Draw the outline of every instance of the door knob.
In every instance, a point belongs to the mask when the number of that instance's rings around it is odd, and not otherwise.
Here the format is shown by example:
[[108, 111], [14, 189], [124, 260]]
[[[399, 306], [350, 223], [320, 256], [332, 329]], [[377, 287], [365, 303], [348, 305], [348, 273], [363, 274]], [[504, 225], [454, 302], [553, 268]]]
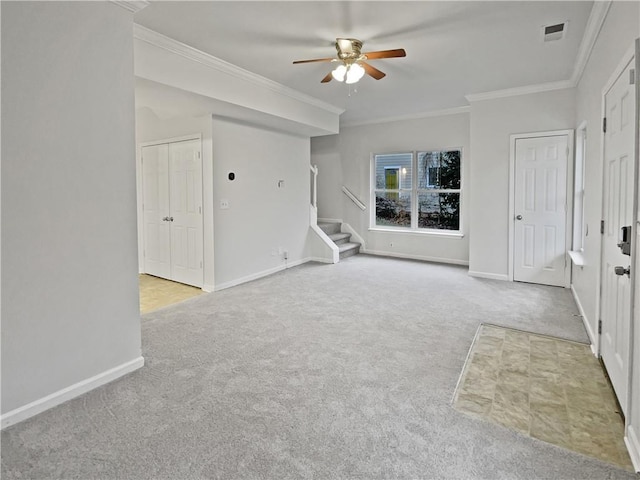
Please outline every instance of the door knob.
[[168, 221], [169, 221], [173, 222], [174, 220], [174, 218], [172, 217], [168, 217]]
[[166, 216], [162, 218], [162, 221], [169, 221], [169, 217]]
[[630, 266], [626, 268], [625, 268], [622, 266], [615, 266], [614, 269], [615, 274], [619, 276], [625, 275], [630, 276]]
[[516, 218], [516, 220], [522, 220], [523, 216], [522, 218], [522, 215], [518, 215], [514, 218]]

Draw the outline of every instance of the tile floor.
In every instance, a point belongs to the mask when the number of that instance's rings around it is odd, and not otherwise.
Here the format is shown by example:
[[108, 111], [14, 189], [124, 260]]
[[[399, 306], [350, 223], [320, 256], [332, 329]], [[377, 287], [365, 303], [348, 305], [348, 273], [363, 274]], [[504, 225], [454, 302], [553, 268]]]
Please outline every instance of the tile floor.
[[140, 299], [140, 309], [141, 313], [147, 313], [162, 307], [174, 304], [204, 293], [201, 289], [187, 285], [144, 274], [139, 275]]
[[535, 438], [615, 464], [632, 472], [633, 468], [623, 440], [624, 426], [612, 388], [599, 361], [594, 357], [588, 345], [485, 324], [480, 327], [459, 383], [454, 399], [454, 408], [515, 430]]

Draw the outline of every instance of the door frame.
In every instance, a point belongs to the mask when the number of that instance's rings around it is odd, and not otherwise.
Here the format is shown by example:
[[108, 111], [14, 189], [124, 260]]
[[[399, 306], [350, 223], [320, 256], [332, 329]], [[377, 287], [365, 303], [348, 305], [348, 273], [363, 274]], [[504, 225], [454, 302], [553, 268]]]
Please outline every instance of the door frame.
[[[203, 198], [202, 213], [201, 217], [203, 225], [203, 244], [204, 242], [204, 167], [203, 138], [202, 133], [195, 133], [193, 134], [137, 143], [136, 150], [136, 169], [138, 173], [137, 186], [138, 235], [138, 270], [140, 274], [146, 273], [144, 264], [145, 260], [144, 252], [145, 238], [145, 232], [143, 218], [144, 181], [142, 171], [142, 151], [143, 147], [187, 141], [195, 140], [200, 142], [201, 160], [201, 173]], [[199, 288], [204, 289], [204, 284], [205, 256], [203, 247], [203, 286]]]
[[[638, 141], [640, 136], [638, 130], [639, 100], [638, 95], [639, 87], [638, 76], [640, 60], [636, 54], [636, 42], [627, 50], [615, 68], [605, 84], [601, 92], [601, 119], [606, 117], [605, 95], [612, 88], [619, 76], [623, 73], [625, 68], [635, 56], [634, 65], [635, 70], [636, 100], [634, 107], [636, 111], [633, 116], [635, 124], [634, 128], [635, 136], [634, 156], [633, 160], [635, 168], [634, 175], [634, 185], [632, 214], [633, 224], [637, 231], [640, 226], [638, 219], [638, 202], [640, 165], [638, 165], [639, 151]], [[634, 367], [633, 363], [634, 353], [634, 340], [635, 336], [634, 325], [636, 303], [635, 292], [636, 277], [635, 260], [637, 256], [638, 246], [636, 239], [638, 231], [631, 234], [632, 241], [630, 263], [632, 267], [630, 278], [630, 313], [631, 323], [629, 333], [628, 363], [629, 367], [628, 378], [627, 398], [618, 400], [625, 403], [626, 410], [628, 415], [632, 399], [632, 390], [635, 386], [633, 380]], [[598, 258], [596, 310], [598, 316], [596, 324], [602, 319], [603, 297], [603, 278], [602, 265], [605, 252], [604, 243], [600, 234], [600, 254]], [[604, 171], [606, 166], [604, 132], [600, 127], [600, 158], [601, 166], [600, 173], [602, 178], [601, 191], [601, 207], [600, 218], [604, 219], [606, 204], [604, 178]], [[596, 327], [595, 355], [601, 359], [602, 333]], [[630, 421], [627, 417], [627, 427]], [[637, 344], [635, 348], [640, 348]]]
[[564, 280], [563, 284], [564, 288], [570, 288], [570, 261], [568, 257], [568, 252], [571, 248], [572, 237], [573, 199], [574, 164], [573, 160], [574, 154], [574, 129], [559, 130], [514, 134], [510, 135], [509, 195], [508, 232], [508, 279], [514, 282], [514, 254], [515, 202], [515, 185], [516, 141], [520, 139], [535, 138], [555, 136], [567, 136], [569, 152], [567, 157], [566, 194], [565, 223], [565, 261]]

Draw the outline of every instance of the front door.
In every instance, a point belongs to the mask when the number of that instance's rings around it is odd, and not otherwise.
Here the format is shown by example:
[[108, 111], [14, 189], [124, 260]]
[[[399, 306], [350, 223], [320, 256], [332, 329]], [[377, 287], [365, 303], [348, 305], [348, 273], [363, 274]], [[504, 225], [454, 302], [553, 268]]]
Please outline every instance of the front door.
[[514, 247], [513, 252], [514, 280], [556, 286], [565, 286], [566, 256], [566, 220], [568, 147], [569, 143], [568, 134], [515, 139], [514, 231]]
[[[626, 414], [628, 386], [631, 314], [631, 285], [630, 272], [626, 269], [632, 264], [630, 255], [626, 255], [618, 245], [623, 240], [622, 227], [633, 225], [634, 165], [635, 86], [630, 82], [630, 73], [633, 63], [632, 59], [623, 70], [605, 94], [606, 130], [604, 136], [604, 170], [603, 174], [604, 212], [604, 228], [602, 248], [602, 281], [600, 353], [622, 408]], [[626, 235], [629, 242], [636, 233], [630, 231]]]

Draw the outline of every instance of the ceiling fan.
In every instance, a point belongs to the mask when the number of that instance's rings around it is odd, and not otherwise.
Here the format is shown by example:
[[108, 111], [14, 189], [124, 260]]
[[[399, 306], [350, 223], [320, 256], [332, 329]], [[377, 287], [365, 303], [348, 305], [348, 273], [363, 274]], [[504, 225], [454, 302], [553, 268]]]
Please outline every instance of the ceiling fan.
[[361, 53], [363, 42], [359, 40], [351, 38], [337, 38], [335, 44], [337, 52], [337, 58], [324, 58], [294, 61], [293, 64], [309, 63], [316, 62], [329, 62], [338, 63], [337, 67], [326, 75], [321, 81], [321, 83], [326, 83], [334, 79], [348, 84], [355, 83], [361, 79], [365, 73], [377, 80], [382, 79], [386, 74], [366, 62], [366, 60], [370, 60], [399, 57], [405, 57], [406, 53], [404, 49], [396, 49]]

